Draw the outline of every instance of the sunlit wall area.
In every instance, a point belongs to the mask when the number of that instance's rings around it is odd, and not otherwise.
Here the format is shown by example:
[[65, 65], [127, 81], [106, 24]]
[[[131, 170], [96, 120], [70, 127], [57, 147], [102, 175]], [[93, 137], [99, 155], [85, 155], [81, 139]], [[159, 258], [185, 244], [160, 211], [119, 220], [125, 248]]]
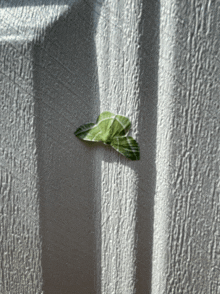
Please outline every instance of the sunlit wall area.
[[220, 32], [219, 25], [219, 1], [161, 1], [161, 9], [159, 75], [157, 145], [157, 182], [155, 202], [154, 242], [152, 288], [153, 293], [219, 293], [219, 191], [220, 135], [219, 94], [220, 62], [219, 39]]
[[[1, 271], [0, 293], [40, 293], [118, 294], [219, 293], [219, 252], [220, 138], [220, 104], [219, 100], [220, 56], [219, 1], [199, 0], [182, 1], [178, 0], [95, 0], [64, 0], [14, 1], [0, 1], [0, 95], [1, 99], [0, 130], [0, 205], [1, 227], [0, 231]], [[73, 133], [80, 126], [87, 123], [95, 123], [98, 116], [103, 110], [128, 117], [131, 121], [130, 135], [137, 140], [140, 147], [140, 160], [132, 161], [117, 152], [111, 146], [79, 140]]]

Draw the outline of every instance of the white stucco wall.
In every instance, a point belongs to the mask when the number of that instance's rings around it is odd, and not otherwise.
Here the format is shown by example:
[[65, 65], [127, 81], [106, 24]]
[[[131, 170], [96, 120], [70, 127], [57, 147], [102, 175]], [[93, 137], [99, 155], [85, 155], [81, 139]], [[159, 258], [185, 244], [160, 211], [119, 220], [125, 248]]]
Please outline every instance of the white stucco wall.
[[[13, 44], [1, 43], [1, 99], [2, 103], [1, 110], [1, 196], [1, 226], [0, 237], [1, 243], [1, 276], [0, 293], [37, 293], [41, 289], [42, 283], [41, 252], [41, 244], [39, 232], [39, 208], [36, 145], [34, 122], [33, 80], [30, 77], [32, 76], [31, 47], [27, 44], [14, 48]], [[27, 77], [26, 81], [23, 77]]]
[[92, 120], [94, 115], [94, 101], [92, 93], [94, 85], [94, 42], [91, 36], [93, 29], [90, 10], [83, 4], [72, 1], [72, 6], [65, 3], [54, 5], [25, 5], [21, 2], [15, 7], [1, 8], [1, 97], [2, 101], [1, 114], [1, 175], [1, 199], [2, 203], [1, 220], [1, 238], [3, 246], [1, 246], [1, 293], [95, 293], [95, 239], [93, 173], [93, 147], [82, 143], [76, 139], [73, 133], [76, 127], [87, 119]]
[[[219, 293], [219, 198], [220, 188], [219, 177], [220, 141], [219, 96], [219, 12], [220, 2], [207, 0], [180, 1], [176, 0], [147, 1], [143, 0], [61, 1], [11, 1], [1, 1], [0, 16], [1, 67], [0, 71], [1, 95], [1, 157], [0, 161], [1, 183], [1, 293], [90, 293], [115, 294], [146, 293], [158, 294], [179, 293]], [[131, 134], [140, 144], [141, 160], [133, 163], [109, 147], [80, 141], [73, 134], [76, 128], [83, 123], [95, 121], [99, 113], [106, 110], [128, 116], [132, 122]]]
[[96, 182], [100, 185], [97, 203], [98, 203], [99, 231], [101, 241], [98, 245], [100, 253], [98, 283], [100, 293], [150, 293], [153, 213], [153, 201], [155, 185], [155, 151], [156, 129], [157, 79], [158, 69], [159, 5], [153, 1], [103, 1], [96, 4], [94, 13], [96, 22], [95, 41], [97, 57], [100, 111], [109, 110], [113, 112], [128, 116], [132, 122], [132, 135], [139, 141], [141, 153], [141, 161], [133, 163], [109, 148], [97, 150], [96, 155], [96, 161], [99, 168], [99, 177]]
[[154, 242], [152, 286], [152, 293], [220, 293], [219, 282], [219, 194], [220, 132], [219, 93], [220, 63], [219, 38], [220, 34], [219, 19], [219, 1], [204, 1], [161, 1], [160, 47], [158, 107], [157, 146], [157, 180], [155, 201]]

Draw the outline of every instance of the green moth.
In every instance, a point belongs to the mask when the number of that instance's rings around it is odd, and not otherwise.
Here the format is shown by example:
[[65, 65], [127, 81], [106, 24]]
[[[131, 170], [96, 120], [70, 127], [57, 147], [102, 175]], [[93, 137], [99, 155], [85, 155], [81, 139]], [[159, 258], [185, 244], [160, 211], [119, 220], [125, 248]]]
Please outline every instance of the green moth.
[[105, 144], [110, 145], [117, 151], [128, 158], [132, 160], [140, 160], [140, 155], [139, 146], [137, 142], [131, 136], [127, 136], [129, 130], [131, 126], [131, 122], [126, 116], [116, 115], [110, 112], [106, 111], [101, 113], [97, 119], [96, 123], [90, 123], [80, 126], [74, 133], [77, 137], [83, 140], [95, 142], [102, 142]]

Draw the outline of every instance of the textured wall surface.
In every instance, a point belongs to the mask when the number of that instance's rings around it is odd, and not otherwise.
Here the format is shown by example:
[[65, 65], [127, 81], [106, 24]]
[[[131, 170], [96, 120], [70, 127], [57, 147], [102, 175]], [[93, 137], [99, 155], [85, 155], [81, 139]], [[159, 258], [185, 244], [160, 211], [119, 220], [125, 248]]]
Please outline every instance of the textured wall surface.
[[1, 244], [0, 248], [1, 254], [1, 276], [0, 293], [41, 293], [42, 281], [41, 252], [41, 244], [39, 232], [39, 208], [37, 167], [36, 138], [34, 113], [33, 64], [31, 45], [27, 43], [16, 43], [16, 40], [9, 42], [2, 40], [0, 46], [0, 74], [1, 108], [0, 126], [1, 132], [0, 161], [1, 179], [0, 177], [1, 195], [1, 223], [0, 236]]
[[96, 60], [94, 50], [92, 12], [89, 6], [82, 2], [74, 4], [66, 14], [53, 23], [45, 32], [44, 39], [34, 44], [33, 48], [35, 65], [34, 66], [34, 80], [36, 100], [37, 132], [39, 156], [39, 179], [40, 214], [42, 246], [43, 288], [44, 293], [95, 293], [95, 229], [94, 206], [94, 146], [90, 144], [84, 144], [74, 136], [74, 131], [83, 123], [94, 120], [95, 101], [94, 97]]
[[[219, 178], [220, 144], [219, 86], [220, 68], [219, 36], [220, 32], [220, 1], [202, 0], [119, 0], [63, 0], [15, 1], [0, 1], [0, 63], [1, 104], [0, 129], [1, 135], [0, 152], [1, 262], [0, 293], [39, 293], [52, 294], [80, 293], [121, 294], [220, 293], [219, 265], [219, 210], [220, 182]], [[107, 110], [128, 116], [133, 124], [131, 134], [140, 143], [141, 161], [132, 162], [105, 145], [81, 142], [72, 134], [80, 124], [95, 121], [100, 112]]]
[[153, 282], [152, 293], [220, 293], [219, 274], [219, 236], [220, 228], [219, 215], [220, 175], [219, 171], [220, 157], [220, 106], [219, 91], [220, 69], [220, 55], [219, 46], [220, 26], [219, 1], [196, 0], [198, 1], [161, 1], [160, 47], [158, 109], [157, 146], [157, 184], [155, 202]]
[[91, 36], [92, 29], [91, 10], [87, 6], [76, 2], [71, 6], [61, 2], [57, 5], [29, 5], [19, 2], [16, 7], [1, 8], [0, 12], [1, 16], [1, 132], [2, 136], [1, 145], [1, 245], [1, 293], [95, 293], [95, 241], [93, 176], [92, 153], [93, 146], [83, 144], [73, 136], [74, 130], [87, 119], [92, 120], [94, 115], [92, 90], [94, 86], [94, 42]]
[[41, 256], [41, 243], [39, 233], [39, 209], [38, 186], [37, 168], [36, 145], [33, 90], [33, 61], [31, 51], [31, 46], [28, 44], [15, 44], [5, 42], [1, 43], [0, 56], [1, 63], [0, 67], [1, 107], [1, 120], [0, 172], [1, 176], [0, 180], [1, 196], [0, 204], [1, 210], [0, 248], [1, 256], [1, 276], [0, 293], [41, 293], [42, 279]]
[[132, 123], [132, 135], [139, 141], [141, 153], [141, 162], [130, 161], [109, 148], [97, 149], [96, 158], [98, 191], [97, 197], [98, 237], [97, 250], [100, 260], [97, 261], [98, 268], [98, 293], [150, 293], [152, 242], [153, 200], [155, 184], [155, 150], [156, 128], [157, 81], [158, 43], [159, 5], [153, 1], [104, 1], [95, 5], [95, 19], [96, 23], [95, 40], [97, 56], [98, 78], [100, 101], [100, 112], [107, 110], [128, 116]]

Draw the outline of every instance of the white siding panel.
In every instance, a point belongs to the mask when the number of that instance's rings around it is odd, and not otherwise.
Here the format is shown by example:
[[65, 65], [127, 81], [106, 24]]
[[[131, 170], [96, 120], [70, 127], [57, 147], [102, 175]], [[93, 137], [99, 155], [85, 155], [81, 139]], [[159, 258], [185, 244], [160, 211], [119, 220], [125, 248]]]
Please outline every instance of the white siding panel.
[[[220, 102], [219, 95], [220, 61], [220, 1], [202, 0], [118, 0], [86, 0], [16, 1], [0, 1], [0, 58], [1, 114], [0, 119], [1, 143], [0, 148], [1, 228], [0, 232], [1, 248], [1, 273], [0, 292], [5, 294], [14, 293], [38, 293], [121, 294], [220, 293], [219, 280], [219, 249], [220, 141]], [[81, 142], [72, 133], [82, 124], [95, 121], [98, 115], [105, 110], [130, 117], [132, 124], [131, 135], [140, 143], [140, 161], [132, 162], [106, 145]]]
[[170, 293], [220, 293], [219, 282], [219, 196], [220, 132], [219, 97], [220, 63], [219, 40], [220, 33], [219, 20], [220, 1], [201, 1], [161, 1], [160, 57], [160, 66], [158, 106], [157, 151], [157, 190], [155, 201], [154, 247], [153, 260], [153, 294]]

